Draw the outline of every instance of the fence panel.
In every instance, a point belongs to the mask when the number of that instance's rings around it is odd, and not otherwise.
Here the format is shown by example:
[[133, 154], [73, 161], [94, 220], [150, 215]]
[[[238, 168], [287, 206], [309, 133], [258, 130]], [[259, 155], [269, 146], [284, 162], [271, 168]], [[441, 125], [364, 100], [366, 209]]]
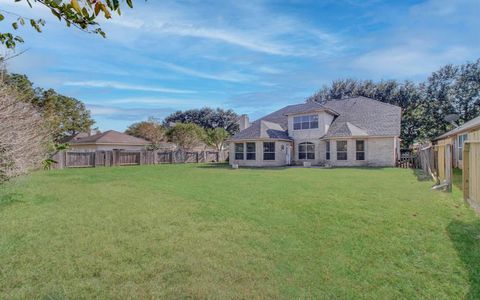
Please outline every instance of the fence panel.
[[140, 163], [140, 156], [141, 156], [140, 152], [124, 151], [119, 151], [118, 153], [118, 157], [117, 164], [120, 165], [139, 165]]
[[219, 154], [218, 152], [206, 151], [205, 156], [205, 162], [218, 162], [219, 160]]
[[167, 163], [172, 163], [172, 152], [158, 152], [157, 156], [158, 160], [158, 163], [162, 164]]
[[66, 157], [65, 166], [69, 168], [80, 167], [94, 167], [95, 165], [95, 152], [66, 152]]
[[199, 162], [199, 153], [197, 152], [185, 152], [185, 163], [195, 163]]

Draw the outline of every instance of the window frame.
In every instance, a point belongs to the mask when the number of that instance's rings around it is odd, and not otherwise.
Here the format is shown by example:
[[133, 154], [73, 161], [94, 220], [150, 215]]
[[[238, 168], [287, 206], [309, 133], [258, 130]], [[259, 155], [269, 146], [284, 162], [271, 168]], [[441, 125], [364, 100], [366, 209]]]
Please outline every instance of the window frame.
[[330, 141], [326, 141], [326, 160], [330, 160], [331, 158], [331, 143]]
[[[302, 142], [298, 144], [298, 159], [301, 160], [315, 160], [315, 144], [311, 142]], [[301, 151], [301, 146], [304, 146], [304, 150], [306, 151]], [[309, 146], [313, 146], [313, 149], [310, 149], [310, 151], [308, 150]], [[304, 158], [301, 158], [301, 154], [304, 154]], [[309, 157], [309, 154], [311, 154], [314, 156]]]
[[[276, 156], [275, 151], [276, 147], [275, 142], [263, 142], [263, 160], [268, 161], [274, 161], [276, 160]], [[273, 151], [266, 151], [266, 149], [267, 144], [270, 146], [267, 148], [270, 148], [272, 144], [273, 144]], [[272, 149], [267, 149], [268, 150], [272, 150]]]
[[[365, 161], [365, 140], [356, 140], [355, 144], [356, 156], [356, 160], [359, 161]], [[359, 150], [358, 147], [360, 141], [363, 145], [363, 150]], [[363, 156], [363, 158], [359, 159], [359, 154], [362, 154]]]
[[[235, 143], [234, 147], [235, 159], [236, 160], [244, 160], [245, 158], [245, 143]], [[237, 150], [239, 149], [238, 146], [241, 146], [241, 152]], [[241, 157], [241, 158], [238, 157], [242, 156]]]
[[468, 133], [463, 133], [465, 134], [458, 135], [457, 140], [457, 149], [458, 155], [457, 153], [457, 158], [459, 161], [463, 161], [463, 150], [464, 142], [468, 140]]
[[[347, 161], [348, 159], [348, 141], [346, 140], [337, 140], [336, 143], [336, 155], [337, 161]], [[343, 151], [339, 151], [339, 143], [345, 143], [345, 150]], [[345, 158], [339, 158], [339, 154], [345, 154]]]
[[[256, 143], [254, 142], [246, 142], [245, 148], [246, 154], [246, 160], [256, 160]], [[253, 143], [253, 151], [249, 151], [249, 145], [252, 145]]]
[[299, 130], [318, 129], [319, 127], [319, 118], [318, 114], [315, 114], [311, 115], [293, 116], [293, 130]]

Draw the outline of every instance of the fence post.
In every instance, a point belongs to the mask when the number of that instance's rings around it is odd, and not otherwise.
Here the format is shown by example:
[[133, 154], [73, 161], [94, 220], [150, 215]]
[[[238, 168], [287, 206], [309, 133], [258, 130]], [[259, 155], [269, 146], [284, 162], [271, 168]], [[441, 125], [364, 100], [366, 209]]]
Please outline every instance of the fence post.
[[463, 180], [463, 192], [464, 200], [467, 201], [470, 197], [469, 191], [470, 187], [469, 185], [470, 159], [470, 143], [466, 142], [465, 141], [463, 148], [463, 168], [462, 172]]
[[452, 156], [452, 146], [451, 144], [447, 144], [445, 148], [445, 178], [447, 182], [447, 191], [450, 192], [452, 188], [452, 179], [453, 175], [452, 162], [453, 161]]
[[119, 150], [113, 150], [112, 153], [112, 166], [117, 166], [118, 162]]
[[144, 150], [140, 150], [139, 157], [139, 165], [141, 165], [145, 163], [145, 154]]
[[196, 163], [199, 163], [199, 152], [196, 152]]
[[64, 168], [68, 168], [68, 151], [64, 151], [63, 153], [64, 159]]

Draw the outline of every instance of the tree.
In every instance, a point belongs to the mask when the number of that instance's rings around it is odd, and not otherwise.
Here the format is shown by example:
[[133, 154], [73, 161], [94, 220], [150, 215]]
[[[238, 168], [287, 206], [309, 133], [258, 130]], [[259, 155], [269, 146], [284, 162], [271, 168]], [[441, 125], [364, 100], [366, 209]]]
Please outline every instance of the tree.
[[90, 113], [82, 102], [74, 98], [58, 94], [54, 89], [45, 90], [38, 88], [34, 88], [33, 84], [26, 75], [3, 73], [4, 82], [23, 95], [23, 101], [27, 101], [35, 106], [45, 119], [51, 130], [52, 139], [57, 142], [67, 136], [82, 132], [89, 132], [91, 127], [96, 122], [91, 118]]
[[178, 111], [170, 115], [165, 118], [163, 124], [167, 127], [174, 123], [192, 123], [196, 124], [205, 129], [209, 129], [216, 128], [220, 127], [226, 130], [231, 134], [236, 133], [239, 129], [237, 121], [238, 115], [232, 110], [224, 110], [219, 108], [215, 109], [206, 107], [201, 109], [194, 109], [183, 111]]
[[204, 129], [197, 125], [192, 123], [177, 123], [172, 127], [168, 129], [167, 134], [170, 141], [178, 145], [181, 149], [186, 150], [191, 150], [195, 147], [200, 146], [205, 139], [205, 133]]
[[[37, 3], [49, 9], [51, 13], [61, 21], [64, 21], [67, 27], [73, 26], [78, 28], [83, 31], [100, 35], [106, 37], [105, 33], [97, 22], [98, 18], [103, 17], [109, 20], [113, 13], [121, 14], [120, 5], [120, 1], [116, 0], [72, 0], [68, 1], [56, 0], [25, 0], [32, 9], [32, 4]], [[45, 26], [45, 20], [41, 19], [32, 19], [17, 15], [13, 13], [4, 10], [0, 10], [0, 22], [5, 20], [5, 16], [11, 16], [15, 19], [11, 21], [11, 27], [15, 30], [27, 23], [38, 32], [42, 32], [42, 27]], [[16, 36], [10, 32], [0, 32], [0, 43], [4, 44], [7, 48], [15, 48], [16, 44], [25, 42], [20, 36]], [[132, 0], [125, 0], [126, 3], [131, 9], [133, 6]], [[17, 0], [14, 2], [20, 2], [23, 0]]]
[[0, 181], [25, 173], [39, 166], [46, 157], [48, 145], [50, 141], [48, 127], [44, 119], [38, 111], [36, 107], [30, 103], [29, 99], [25, 98], [28, 93], [23, 94], [17, 89], [6, 83], [2, 78], [0, 81]]
[[214, 128], [212, 129], [207, 129], [205, 135], [205, 142], [207, 145], [215, 147], [218, 151], [222, 151], [225, 142], [228, 138], [230, 136], [229, 132], [222, 128]]
[[151, 117], [147, 120], [149, 121], [144, 121], [132, 124], [126, 129], [125, 133], [136, 137], [143, 138], [151, 142], [153, 149], [158, 149], [160, 143], [166, 140], [166, 133], [165, 129], [157, 120]]
[[39, 98], [34, 102], [39, 108], [50, 127], [54, 140], [59, 141], [67, 136], [74, 135], [81, 132], [89, 132], [95, 121], [91, 118], [90, 113], [82, 102], [74, 98], [58, 94], [52, 89], [43, 92]]

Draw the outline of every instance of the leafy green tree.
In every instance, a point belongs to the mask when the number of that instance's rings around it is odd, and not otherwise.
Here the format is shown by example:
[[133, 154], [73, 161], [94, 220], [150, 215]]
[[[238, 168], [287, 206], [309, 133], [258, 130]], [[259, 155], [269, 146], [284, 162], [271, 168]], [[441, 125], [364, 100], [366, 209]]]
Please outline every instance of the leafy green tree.
[[205, 132], [205, 143], [210, 146], [214, 147], [219, 151], [223, 150], [225, 142], [229, 137], [230, 136], [229, 132], [222, 128], [213, 128], [211, 129], [206, 129]]
[[[106, 37], [105, 33], [96, 21], [100, 18], [110, 19], [113, 13], [121, 14], [120, 5], [120, 0], [72, 0], [68, 1], [56, 0], [23, 0], [28, 3], [31, 8], [33, 8], [32, 4], [37, 3], [49, 9], [51, 13], [61, 21], [64, 21], [67, 27], [73, 26], [78, 28], [83, 31], [100, 35]], [[45, 20], [41, 19], [32, 19], [17, 15], [13, 13], [0, 9], [0, 22], [4, 21], [6, 16], [12, 16], [11, 25], [13, 30], [17, 30], [20, 27], [29, 24], [32, 28], [38, 32], [42, 32], [42, 27], [45, 26]], [[7, 48], [15, 48], [16, 44], [24, 42], [23, 38], [10, 32], [0, 32], [0, 43], [4, 44]], [[133, 5], [132, 0], [125, 0], [126, 4], [131, 8]], [[22, 0], [14, 0], [17, 2], [22, 2]]]
[[192, 123], [196, 124], [205, 129], [222, 128], [226, 130], [231, 134], [236, 133], [239, 129], [237, 121], [238, 115], [232, 110], [224, 110], [219, 108], [215, 109], [206, 107], [201, 109], [194, 109], [183, 111], [178, 111], [168, 116], [164, 119], [164, 126], [168, 127], [173, 123]]
[[151, 142], [153, 149], [158, 149], [159, 143], [166, 141], [166, 130], [157, 120], [151, 117], [146, 121], [139, 122], [133, 124], [128, 127], [125, 133], [133, 136], [145, 139]]
[[205, 142], [205, 130], [199, 126], [195, 124], [191, 123], [177, 123], [172, 127], [167, 130], [167, 135], [170, 141], [178, 145], [181, 149], [186, 150], [190, 150], [196, 147], [201, 145], [204, 140]]
[[3, 77], [5, 83], [14, 88], [22, 95], [23, 101], [29, 102], [35, 106], [44, 118], [49, 126], [52, 135], [52, 139], [57, 142], [62, 140], [64, 137], [81, 132], [90, 132], [91, 126], [96, 122], [91, 118], [90, 113], [82, 102], [74, 98], [58, 94], [54, 89], [44, 90], [40, 88], [35, 88], [33, 84], [26, 75], [16, 74], [11, 74], [4, 72]]
[[96, 122], [91, 118], [90, 113], [82, 102], [74, 98], [61, 95], [56, 92], [52, 89], [50, 89], [42, 93], [35, 104], [39, 107], [50, 126], [54, 140], [59, 141], [65, 137], [82, 132], [89, 132], [92, 126]]

